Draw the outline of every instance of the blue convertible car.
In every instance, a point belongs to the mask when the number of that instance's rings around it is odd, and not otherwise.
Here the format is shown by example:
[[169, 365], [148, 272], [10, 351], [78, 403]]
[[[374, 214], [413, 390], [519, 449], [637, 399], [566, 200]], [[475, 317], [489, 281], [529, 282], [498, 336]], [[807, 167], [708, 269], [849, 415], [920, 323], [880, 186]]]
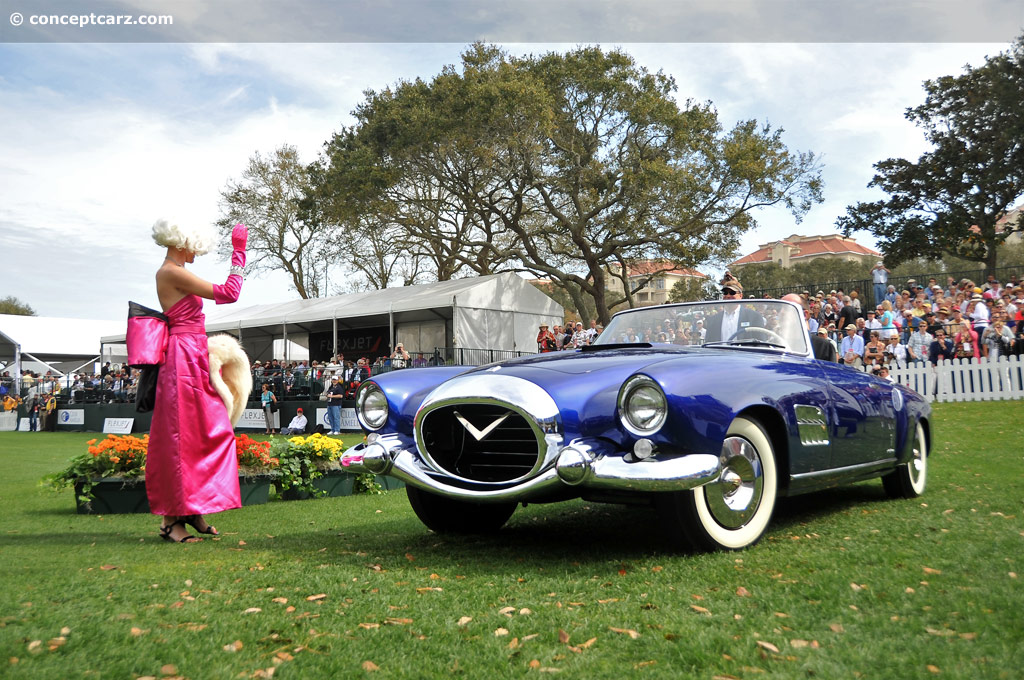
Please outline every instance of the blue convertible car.
[[[780, 300], [737, 300], [640, 308], [616, 314], [594, 345], [574, 351], [541, 354], [475, 368], [453, 367], [395, 371], [364, 383], [357, 397], [357, 417], [368, 434], [366, 442], [346, 451], [344, 461], [352, 471], [388, 474], [405, 481], [413, 510], [428, 527], [439, 532], [495, 531], [507, 521], [519, 503], [543, 503], [578, 498], [607, 503], [653, 503], [677, 537], [700, 549], [741, 549], [756, 543], [766, 530], [778, 498], [880, 476], [889, 495], [914, 498], [924, 492], [930, 438], [930, 407], [917, 392], [845, 366], [814, 360], [800, 305]], [[657, 341], [670, 337], [692, 337], [690, 346]]]

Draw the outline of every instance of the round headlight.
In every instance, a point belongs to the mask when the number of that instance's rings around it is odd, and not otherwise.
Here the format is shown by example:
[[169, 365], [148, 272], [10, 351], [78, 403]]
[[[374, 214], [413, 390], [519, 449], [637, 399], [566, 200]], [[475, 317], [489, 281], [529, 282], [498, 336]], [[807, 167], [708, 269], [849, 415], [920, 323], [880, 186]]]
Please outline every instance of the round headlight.
[[618, 403], [621, 422], [628, 431], [639, 436], [648, 436], [657, 432], [665, 423], [668, 411], [666, 398], [662, 390], [653, 380], [646, 376], [633, 376], [622, 388]]
[[359, 393], [357, 400], [357, 406], [356, 411], [361, 424], [372, 430], [380, 429], [386, 423], [388, 416], [388, 405], [386, 395], [375, 383], [369, 383]]

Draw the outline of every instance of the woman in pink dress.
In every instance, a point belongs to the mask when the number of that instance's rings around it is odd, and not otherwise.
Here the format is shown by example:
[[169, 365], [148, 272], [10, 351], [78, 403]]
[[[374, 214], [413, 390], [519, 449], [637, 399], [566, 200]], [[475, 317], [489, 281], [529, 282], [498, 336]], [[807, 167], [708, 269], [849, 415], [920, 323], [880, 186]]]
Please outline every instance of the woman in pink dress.
[[151, 511], [162, 516], [160, 534], [166, 541], [185, 542], [201, 540], [187, 531], [186, 524], [203, 534], [217, 535], [217, 531], [202, 515], [240, 507], [236, 452], [233, 428], [225, 402], [211, 383], [209, 350], [201, 298], [214, 299], [218, 305], [236, 301], [241, 289], [247, 233], [243, 224], [236, 225], [232, 233], [232, 271], [223, 285], [213, 284], [188, 271], [184, 266], [194, 261], [196, 255], [207, 253], [212, 243], [212, 233], [186, 228], [161, 220], [153, 226], [153, 237], [156, 243], [167, 248], [166, 256], [156, 275], [158, 300], [168, 319], [169, 339], [165, 361], [159, 368], [146, 466], [146, 488]]

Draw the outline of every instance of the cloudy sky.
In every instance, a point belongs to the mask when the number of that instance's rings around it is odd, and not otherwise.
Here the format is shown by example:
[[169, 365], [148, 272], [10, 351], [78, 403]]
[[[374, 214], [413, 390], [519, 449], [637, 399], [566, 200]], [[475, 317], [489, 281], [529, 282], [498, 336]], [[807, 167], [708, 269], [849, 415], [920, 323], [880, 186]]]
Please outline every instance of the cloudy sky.
[[[275, 35], [250, 30], [248, 39], [289, 40], [277, 43], [231, 42], [220, 23], [208, 38], [224, 42], [82, 43], [82, 35], [50, 34], [52, 42], [20, 43], [25, 37], [6, 26], [0, 37], [0, 253], [3, 270], [0, 297], [14, 295], [42, 315], [100, 319], [123, 319], [128, 299], [156, 306], [153, 275], [164, 254], [150, 241], [149, 226], [162, 214], [208, 223], [219, 217], [218, 196], [229, 178], [237, 177], [253, 152], [268, 152], [285, 143], [296, 146], [305, 160], [312, 161], [333, 131], [353, 122], [350, 114], [368, 88], [380, 89], [401, 79], [428, 78], [455, 62], [472, 37], [492, 37], [514, 54], [571, 48], [556, 31], [501, 31], [465, 32], [452, 42], [380, 42], [390, 35], [371, 35], [378, 42], [298, 43], [294, 33]], [[875, 198], [866, 188], [875, 161], [892, 156], [914, 157], [926, 148], [921, 133], [902, 118], [905, 109], [923, 100], [922, 80], [958, 71], [1006, 48], [1024, 19], [1000, 29], [965, 36], [974, 42], [844, 42], [767, 42], [652, 42], [663, 30], [645, 29], [642, 22], [600, 44], [624, 49], [650, 70], [662, 70], [676, 79], [679, 99], [712, 100], [726, 126], [751, 117], [783, 127], [789, 148], [814, 151], [824, 158], [825, 200], [797, 226], [787, 212], [758, 214], [760, 227], [744, 237], [740, 255], [786, 235], [828, 233], [848, 203]], [[295, 299], [283, 274], [247, 280], [239, 305]], [[215, 281], [222, 280], [228, 267], [211, 254], [197, 260], [194, 271]], [[708, 34], [718, 38], [729, 25], [737, 26], [741, 39], [753, 35], [748, 21], [730, 24], [727, 19]], [[28, 17], [31, 11], [4, 0], [1, 22], [16, 8]], [[195, 19], [177, 17], [176, 30]], [[566, 41], [589, 36], [565, 31]], [[814, 40], [798, 32], [781, 38]], [[957, 33], [930, 36], [957, 39]], [[194, 34], [174, 40], [200, 40]], [[874, 245], [866, 233], [858, 239]]]

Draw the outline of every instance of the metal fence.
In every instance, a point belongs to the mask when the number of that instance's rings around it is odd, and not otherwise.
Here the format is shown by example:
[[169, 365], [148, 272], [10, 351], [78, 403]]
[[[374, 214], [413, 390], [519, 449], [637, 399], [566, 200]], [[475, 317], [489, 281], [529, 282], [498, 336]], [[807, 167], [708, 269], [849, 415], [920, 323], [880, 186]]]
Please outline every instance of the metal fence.
[[[847, 281], [830, 281], [798, 285], [767, 288], [745, 287], [744, 293], [759, 298], [780, 298], [787, 293], [799, 293], [807, 289], [812, 295], [819, 291], [828, 292], [841, 289], [847, 294], [852, 290], [857, 290], [861, 296], [873, 292], [873, 281], [869, 278]], [[968, 279], [980, 285], [986, 280], [984, 268], [975, 269], [894, 276], [890, 275], [887, 285], [893, 285], [899, 292], [906, 288], [908, 281], [912, 280], [925, 286], [930, 278], [935, 278], [937, 283], [945, 289], [947, 277], [952, 277], [957, 284], [961, 279]], [[996, 280], [1004, 283], [1014, 275], [1020, 276], [1024, 271], [1024, 267], [1016, 266], [999, 267], [995, 271]], [[742, 277], [741, 270], [738, 276]]]

